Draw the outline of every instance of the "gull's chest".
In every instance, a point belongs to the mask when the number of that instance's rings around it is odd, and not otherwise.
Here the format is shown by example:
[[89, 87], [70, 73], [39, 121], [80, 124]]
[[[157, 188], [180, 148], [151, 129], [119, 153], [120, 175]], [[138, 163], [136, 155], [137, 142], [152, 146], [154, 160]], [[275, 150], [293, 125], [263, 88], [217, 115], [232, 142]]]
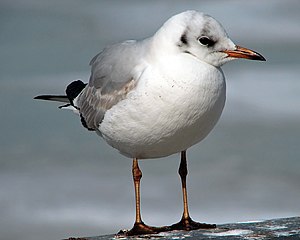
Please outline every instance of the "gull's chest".
[[200, 65], [194, 66], [190, 65], [186, 65], [184, 70], [175, 68], [180, 66], [173, 63], [171, 66], [165, 65], [160, 65], [160, 68], [149, 68], [145, 70], [136, 89], [129, 93], [127, 98], [108, 110], [102, 123], [99, 129], [106, 140], [110, 144], [124, 154], [132, 157], [147, 158], [151, 158], [165, 156], [188, 148], [203, 139], [211, 130], [221, 115], [225, 100], [225, 83], [223, 75], [221, 71], [215, 68], [207, 68]]
[[226, 88], [224, 76], [221, 70], [210, 65], [201, 63], [197, 61], [180, 61], [180, 59], [176, 59], [172, 61], [166, 61], [162, 63], [156, 68], [150, 69], [148, 75], [146, 72], [144, 79], [144, 84], [141, 93], [145, 94], [145, 98], [157, 105], [162, 110], [160, 111], [166, 113], [174, 119], [185, 117], [185, 121], [197, 121], [197, 118], [201, 118], [201, 115], [208, 113], [216, 108], [221, 107], [223, 108], [222, 103], [224, 105]]

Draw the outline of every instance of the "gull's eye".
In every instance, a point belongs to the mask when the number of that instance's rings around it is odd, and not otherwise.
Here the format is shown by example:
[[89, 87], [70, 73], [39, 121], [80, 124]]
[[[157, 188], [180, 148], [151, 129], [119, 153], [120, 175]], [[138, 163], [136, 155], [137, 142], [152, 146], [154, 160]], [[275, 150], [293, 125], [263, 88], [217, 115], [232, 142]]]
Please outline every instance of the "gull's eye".
[[209, 38], [205, 36], [200, 37], [198, 39], [199, 43], [205, 46], [208, 46], [209, 47], [214, 45], [215, 43], [214, 41]]

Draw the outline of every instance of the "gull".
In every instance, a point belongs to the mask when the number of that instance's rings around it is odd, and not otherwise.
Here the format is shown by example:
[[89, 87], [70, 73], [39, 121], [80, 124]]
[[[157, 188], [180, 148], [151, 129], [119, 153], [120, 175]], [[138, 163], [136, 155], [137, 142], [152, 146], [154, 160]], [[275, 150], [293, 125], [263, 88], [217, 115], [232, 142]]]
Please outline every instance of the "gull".
[[[127, 157], [133, 159], [132, 170], [135, 192], [136, 217], [134, 225], [131, 230], [124, 232], [127, 236], [145, 234], [149, 234], [173, 230], [192, 230], [202, 228], [215, 228], [216, 224], [208, 224], [196, 222], [191, 219], [188, 208], [186, 180], [188, 171], [186, 153], [187, 149], [203, 140], [211, 131], [219, 119], [225, 103], [226, 93], [226, 86], [225, 79], [221, 66], [229, 61], [240, 58], [265, 61], [264, 57], [255, 51], [241, 47], [233, 43], [220, 23], [212, 17], [201, 12], [190, 10], [178, 14], [168, 19], [153, 36], [140, 41], [131, 40], [108, 46], [91, 60], [91, 74], [88, 83], [84, 83], [80, 80], [74, 81], [67, 86], [65, 95], [38, 95], [35, 99], [65, 102], [61, 109], [70, 109], [79, 114], [83, 126], [89, 130], [95, 132], [111, 146]], [[177, 223], [170, 226], [154, 227], [146, 225], [142, 220], [140, 206], [140, 182], [143, 175], [137, 162], [141, 159], [149, 159], [165, 157], [176, 153], [181, 153], [181, 159], [178, 171], [181, 179], [183, 199], [183, 212], [181, 220]]]

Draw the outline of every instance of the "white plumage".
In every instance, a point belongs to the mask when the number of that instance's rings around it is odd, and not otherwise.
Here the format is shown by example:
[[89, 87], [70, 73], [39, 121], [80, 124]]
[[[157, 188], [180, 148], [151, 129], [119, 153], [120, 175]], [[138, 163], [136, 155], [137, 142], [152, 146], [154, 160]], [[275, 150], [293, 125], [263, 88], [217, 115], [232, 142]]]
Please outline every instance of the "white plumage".
[[[62, 108], [72, 109], [80, 115], [83, 126], [90, 130], [96, 131], [105, 141], [124, 155], [133, 158], [133, 176], [135, 185], [136, 201], [136, 219], [134, 227], [125, 234], [132, 235], [182, 229], [187, 230], [202, 228], [215, 228], [215, 225], [196, 223], [189, 217], [186, 187], [187, 166], [186, 161], [186, 150], [206, 137], [218, 121], [224, 107], [226, 95], [226, 87], [224, 75], [220, 67], [225, 63], [236, 58], [243, 58], [255, 60], [265, 60], [261, 55], [251, 50], [237, 46], [230, 40], [221, 24], [211, 17], [196, 11], [187, 11], [172, 17], [151, 37], [141, 41], [128, 41], [110, 46], [94, 57], [91, 62], [91, 77], [87, 85], [80, 81], [71, 82], [66, 91], [67, 96], [58, 96], [44, 95], [35, 97], [39, 99], [67, 102]], [[179, 172], [182, 183], [184, 209], [182, 218], [180, 222], [168, 227], [155, 228], [145, 225], [141, 219], [140, 208], [140, 192], [139, 185], [142, 174], [138, 166], [138, 159], [147, 159], [167, 156], [181, 151], [181, 161]]]

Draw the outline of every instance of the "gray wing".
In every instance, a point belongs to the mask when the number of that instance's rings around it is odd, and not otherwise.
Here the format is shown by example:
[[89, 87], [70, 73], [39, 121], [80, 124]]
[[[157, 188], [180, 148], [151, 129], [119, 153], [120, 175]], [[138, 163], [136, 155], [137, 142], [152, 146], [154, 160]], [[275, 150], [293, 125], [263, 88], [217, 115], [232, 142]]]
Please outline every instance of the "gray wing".
[[[106, 48], [92, 59], [90, 63], [91, 67], [91, 74], [89, 82], [78, 98], [77, 103], [82, 120], [84, 126], [90, 130], [94, 130], [98, 128], [104, 117], [106, 111], [125, 98], [128, 93], [137, 85], [139, 75], [136, 69], [142, 64], [144, 55], [147, 48], [147, 40], [142, 42], [128, 41], [120, 44], [116, 44]], [[142, 72], [144, 68], [140, 67], [138, 71]]]

